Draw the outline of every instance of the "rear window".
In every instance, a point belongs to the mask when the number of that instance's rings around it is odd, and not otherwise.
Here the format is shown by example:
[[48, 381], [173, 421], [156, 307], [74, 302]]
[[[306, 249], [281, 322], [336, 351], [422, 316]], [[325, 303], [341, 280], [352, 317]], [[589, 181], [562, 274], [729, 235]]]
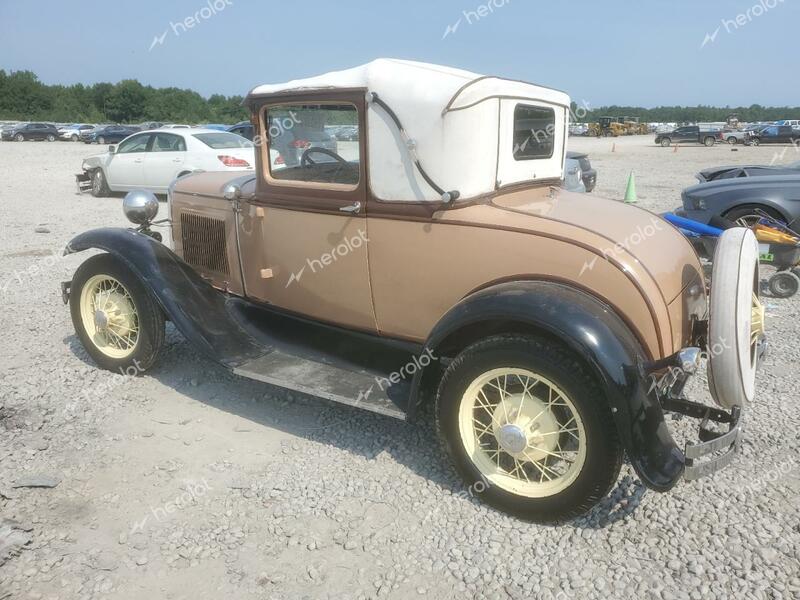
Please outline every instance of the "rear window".
[[535, 106], [517, 105], [514, 112], [513, 157], [518, 161], [525, 160], [549, 158], [553, 156], [555, 139], [555, 113], [553, 109]]
[[214, 133], [202, 133], [194, 134], [193, 136], [208, 146], [213, 149], [224, 149], [247, 148], [253, 147], [253, 143], [239, 135], [226, 132], [218, 132]]

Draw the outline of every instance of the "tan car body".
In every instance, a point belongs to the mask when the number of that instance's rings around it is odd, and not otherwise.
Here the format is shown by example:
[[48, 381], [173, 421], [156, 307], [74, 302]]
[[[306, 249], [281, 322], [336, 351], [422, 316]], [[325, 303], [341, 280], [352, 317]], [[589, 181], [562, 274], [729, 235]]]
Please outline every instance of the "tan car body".
[[[554, 280], [582, 289], [606, 303], [628, 324], [651, 359], [663, 358], [690, 344], [693, 322], [706, 318], [706, 299], [700, 262], [690, 244], [675, 228], [653, 213], [616, 202], [560, 190], [549, 180], [498, 189], [492, 194], [449, 203], [382, 201], [370, 193], [368, 165], [362, 159], [360, 183], [354, 188], [274, 181], [266, 169], [267, 143], [257, 153], [257, 171], [241, 187], [240, 197], [231, 201], [223, 194], [232, 177], [225, 173], [200, 173], [181, 179], [173, 187], [170, 204], [175, 252], [221, 289], [279, 309], [338, 326], [421, 343], [450, 308], [470, 294], [497, 283], [518, 280]], [[224, 269], [207, 267], [208, 263], [185, 251], [186, 236], [204, 235], [200, 230], [184, 231], [190, 215], [218, 220], [217, 249], [225, 254]], [[257, 99], [253, 112], [264, 141], [264, 107], [273, 102], [308, 100], [350, 102], [358, 106], [362, 129], [366, 130], [363, 89]], [[360, 156], [368, 157], [366, 136], [360, 136]], [[352, 214], [340, 211], [357, 203], [360, 208]], [[214, 252], [203, 237], [204, 253]]]

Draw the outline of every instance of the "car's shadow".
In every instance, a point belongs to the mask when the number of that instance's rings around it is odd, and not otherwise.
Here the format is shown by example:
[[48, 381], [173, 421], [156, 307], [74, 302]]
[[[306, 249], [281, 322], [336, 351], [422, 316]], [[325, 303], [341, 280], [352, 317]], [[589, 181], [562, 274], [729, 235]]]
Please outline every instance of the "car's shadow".
[[[196, 352], [169, 323], [165, 343], [156, 365], [147, 371], [146, 377], [152, 377], [163, 385], [197, 401], [256, 423], [317, 443], [335, 447], [371, 461], [384, 452], [418, 475], [454, 495], [460, 495], [464, 502], [474, 502], [448, 460], [435, 431], [432, 405], [423, 407], [417, 419], [411, 423], [284, 389], [238, 376]], [[565, 524], [581, 529], [602, 529], [624, 519], [637, 509], [646, 490], [639, 480], [625, 474], [605, 498], [585, 515]], [[75, 356], [88, 366], [97, 367], [74, 334], [64, 339], [64, 343]]]

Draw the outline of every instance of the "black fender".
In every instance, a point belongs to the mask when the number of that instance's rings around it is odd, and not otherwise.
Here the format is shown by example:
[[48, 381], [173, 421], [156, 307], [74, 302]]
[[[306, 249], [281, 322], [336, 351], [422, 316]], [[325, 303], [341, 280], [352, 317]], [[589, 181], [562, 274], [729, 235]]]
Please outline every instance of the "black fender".
[[[659, 491], [667, 491], [676, 484], [684, 472], [685, 458], [669, 432], [659, 400], [649, 389], [649, 380], [645, 371], [647, 359], [639, 341], [620, 317], [607, 305], [584, 291], [559, 283], [539, 281], [518, 281], [495, 285], [469, 295], [447, 312], [430, 333], [424, 348], [435, 356], [446, 355], [448, 341], [466, 328], [485, 322], [514, 322], [560, 340], [587, 363], [604, 387], [621, 441], [636, 472], [647, 487]], [[420, 371], [415, 375], [409, 407], [416, 407], [423, 375]]]
[[130, 229], [114, 228], [102, 228], [88, 231], [75, 237], [66, 247], [64, 254], [71, 254], [93, 248], [110, 253], [123, 262], [144, 284], [161, 307], [167, 317], [191, 344], [210, 358], [228, 367], [233, 368], [263, 355], [265, 349], [242, 329], [226, 308], [229, 298], [200, 277], [195, 270], [163, 244], [148, 236]]

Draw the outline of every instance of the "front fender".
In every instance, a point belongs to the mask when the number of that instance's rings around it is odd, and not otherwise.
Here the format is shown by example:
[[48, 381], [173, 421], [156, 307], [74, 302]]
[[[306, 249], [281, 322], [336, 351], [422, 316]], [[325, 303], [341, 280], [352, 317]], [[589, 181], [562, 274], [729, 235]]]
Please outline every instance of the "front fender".
[[111, 253], [126, 265], [143, 283], [175, 326], [188, 341], [204, 354], [230, 368], [234, 368], [264, 354], [264, 349], [236, 323], [226, 308], [229, 298], [200, 277], [195, 270], [164, 245], [148, 236], [130, 229], [112, 228], [90, 230], [77, 236], [67, 246], [63, 254], [70, 254], [94, 248]]
[[[637, 473], [647, 487], [660, 491], [667, 491], [679, 480], [684, 470], [685, 459], [668, 430], [661, 405], [655, 395], [648, 392], [648, 379], [644, 369], [645, 355], [639, 342], [625, 323], [610, 307], [583, 291], [558, 283], [530, 281], [521, 281], [500, 284], [477, 292], [465, 298], [445, 315], [433, 329], [425, 345], [436, 356], [460, 330], [484, 322], [513, 322], [523, 324], [560, 340], [581, 357], [595, 373], [606, 392], [620, 438]], [[414, 390], [421, 382], [421, 374], [417, 372]]]

